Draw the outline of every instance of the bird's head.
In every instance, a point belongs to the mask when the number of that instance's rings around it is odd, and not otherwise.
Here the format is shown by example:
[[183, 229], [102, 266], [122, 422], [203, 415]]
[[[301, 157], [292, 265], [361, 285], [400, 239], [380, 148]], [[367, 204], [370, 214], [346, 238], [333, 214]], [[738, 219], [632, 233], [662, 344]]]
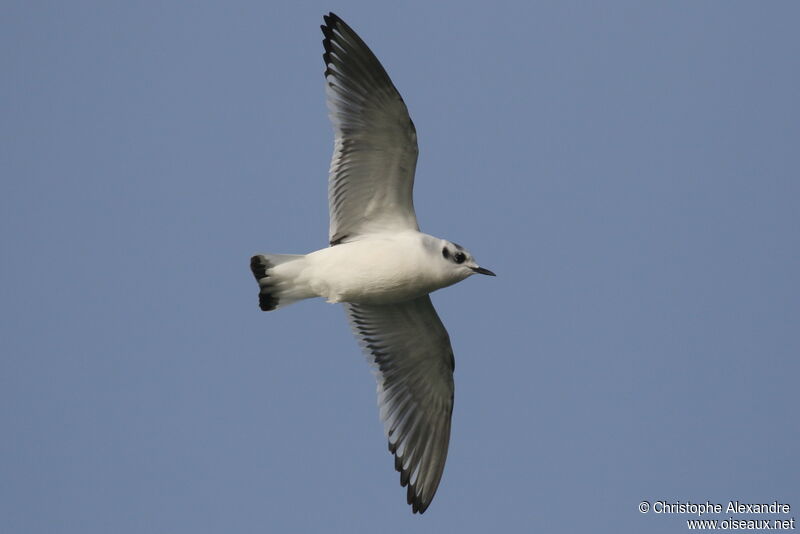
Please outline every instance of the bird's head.
[[441, 255], [444, 262], [447, 262], [447, 269], [455, 274], [461, 279], [467, 278], [473, 274], [482, 274], [492, 276], [497, 276], [493, 272], [478, 265], [471, 253], [458, 244], [442, 240], [441, 247]]

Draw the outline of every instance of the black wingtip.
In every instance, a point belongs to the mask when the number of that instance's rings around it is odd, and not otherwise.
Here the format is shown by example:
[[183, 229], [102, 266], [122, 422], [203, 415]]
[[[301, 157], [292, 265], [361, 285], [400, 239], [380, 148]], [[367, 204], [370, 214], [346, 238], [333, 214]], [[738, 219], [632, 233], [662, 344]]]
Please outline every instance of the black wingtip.
[[423, 502], [416, 494], [416, 489], [413, 485], [409, 485], [407, 499], [408, 503], [412, 508], [412, 513], [416, 513], [423, 514], [427, 509], [430, 503], [431, 502]]
[[323, 19], [325, 24], [321, 26], [322, 31], [326, 34], [326, 37], [328, 37], [328, 32], [332, 33], [334, 26], [336, 26], [343, 23], [342, 19], [332, 12], [330, 12], [326, 15], [323, 15]]
[[334, 37], [333, 32], [333, 24], [332, 20], [333, 13], [331, 16], [327, 15], [323, 17], [326, 23], [327, 24], [319, 26], [324, 36], [322, 42], [324, 50], [323, 57], [324, 64], [326, 64], [325, 77], [329, 76], [330, 72], [331, 55], [333, 48], [331, 41]]
[[403, 469], [403, 463], [401, 458], [397, 454], [397, 446], [389, 440], [388, 447], [390, 452], [394, 455], [395, 463], [395, 468], [400, 474], [400, 482], [402, 487], [407, 487], [407, 492], [406, 496], [408, 505], [412, 506], [412, 513], [416, 513], [423, 514], [427, 509], [430, 504], [430, 500], [425, 503], [417, 493], [417, 489], [416, 485], [410, 482], [411, 471]]

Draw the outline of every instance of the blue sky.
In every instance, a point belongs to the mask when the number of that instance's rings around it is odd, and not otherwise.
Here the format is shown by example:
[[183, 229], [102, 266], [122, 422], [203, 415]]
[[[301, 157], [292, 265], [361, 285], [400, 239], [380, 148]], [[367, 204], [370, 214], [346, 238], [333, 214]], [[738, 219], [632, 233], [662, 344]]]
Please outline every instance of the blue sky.
[[[681, 532], [689, 516], [637, 512], [639, 501], [784, 502], [794, 511], [761, 519], [787, 519], [800, 510], [798, 355], [800, 351], [800, 248], [797, 207], [800, 196], [799, 7], [793, 2], [517, 2], [302, 2], [82, 2], [7, 3], [0, 21], [0, 169], [0, 275], [0, 531], [12, 533], [399, 532]], [[475, 277], [433, 295], [456, 353], [456, 401], [449, 459], [437, 496], [424, 516], [411, 516], [378, 420], [373, 379], [339, 307], [312, 300], [269, 314], [260, 311], [247, 260], [255, 252], [302, 253], [326, 246], [326, 180], [333, 139], [324, 104], [320, 23], [330, 9], [354, 27], [378, 55], [407, 103], [421, 142], [415, 201], [422, 230], [464, 244], [497, 278]]]

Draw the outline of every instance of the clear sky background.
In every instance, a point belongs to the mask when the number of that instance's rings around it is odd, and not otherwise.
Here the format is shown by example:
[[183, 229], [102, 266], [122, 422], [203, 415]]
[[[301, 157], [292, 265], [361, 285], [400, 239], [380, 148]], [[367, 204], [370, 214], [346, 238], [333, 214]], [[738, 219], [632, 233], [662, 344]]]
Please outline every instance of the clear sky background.
[[[800, 432], [798, 428], [800, 356], [800, 68], [800, 8], [796, 2], [273, 2], [77, 2], [4, 2], [0, 24], [0, 533], [436, 532], [684, 532], [686, 515], [640, 514], [639, 501], [785, 502], [794, 509], [771, 520], [800, 516]], [[418, 129], [420, 150], [415, 201], [422, 230], [466, 245], [498, 278], [474, 277], [433, 296], [456, 350], [456, 402], [449, 460], [437, 495], [425, 516], [411, 516], [378, 420], [374, 380], [338, 306], [308, 300], [271, 314], [260, 312], [248, 260], [256, 252], [304, 253], [327, 245], [326, 179], [333, 139], [324, 104], [321, 22], [329, 9], [343, 17], [371, 45], [405, 99]]]

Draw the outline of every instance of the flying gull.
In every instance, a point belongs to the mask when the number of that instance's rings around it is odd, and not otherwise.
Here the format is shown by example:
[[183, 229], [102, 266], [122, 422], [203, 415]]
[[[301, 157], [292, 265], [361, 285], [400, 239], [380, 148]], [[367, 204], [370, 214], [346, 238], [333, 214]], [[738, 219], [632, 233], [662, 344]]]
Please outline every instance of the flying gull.
[[413, 205], [412, 192], [418, 152], [416, 131], [404, 102], [381, 64], [361, 38], [343, 21], [331, 12], [322, 24], [327, 102], [335, 133], [334, 151], [329, 174], [329, 247], [305, 255], [259, 254], [251, 258], [251, 269], [260, 287], [259, 302], [261, 310], [272, 311], [302, 299], [322, 297], [330, 303], [343, 303], [353, 331], [376, 372], [380, 413], [402, 487], [407, 486], [407, 499], [414, 513], [423, 513], [430, 505], [441, 479], [448, 450], [454, 394], [454, 358], [449, 337], [432, 304], [429, 293], [454, 284], [476, 273], [493, 276], [491, 271], [479, 266], [467, 250], [455, 243], [420, 232]]

